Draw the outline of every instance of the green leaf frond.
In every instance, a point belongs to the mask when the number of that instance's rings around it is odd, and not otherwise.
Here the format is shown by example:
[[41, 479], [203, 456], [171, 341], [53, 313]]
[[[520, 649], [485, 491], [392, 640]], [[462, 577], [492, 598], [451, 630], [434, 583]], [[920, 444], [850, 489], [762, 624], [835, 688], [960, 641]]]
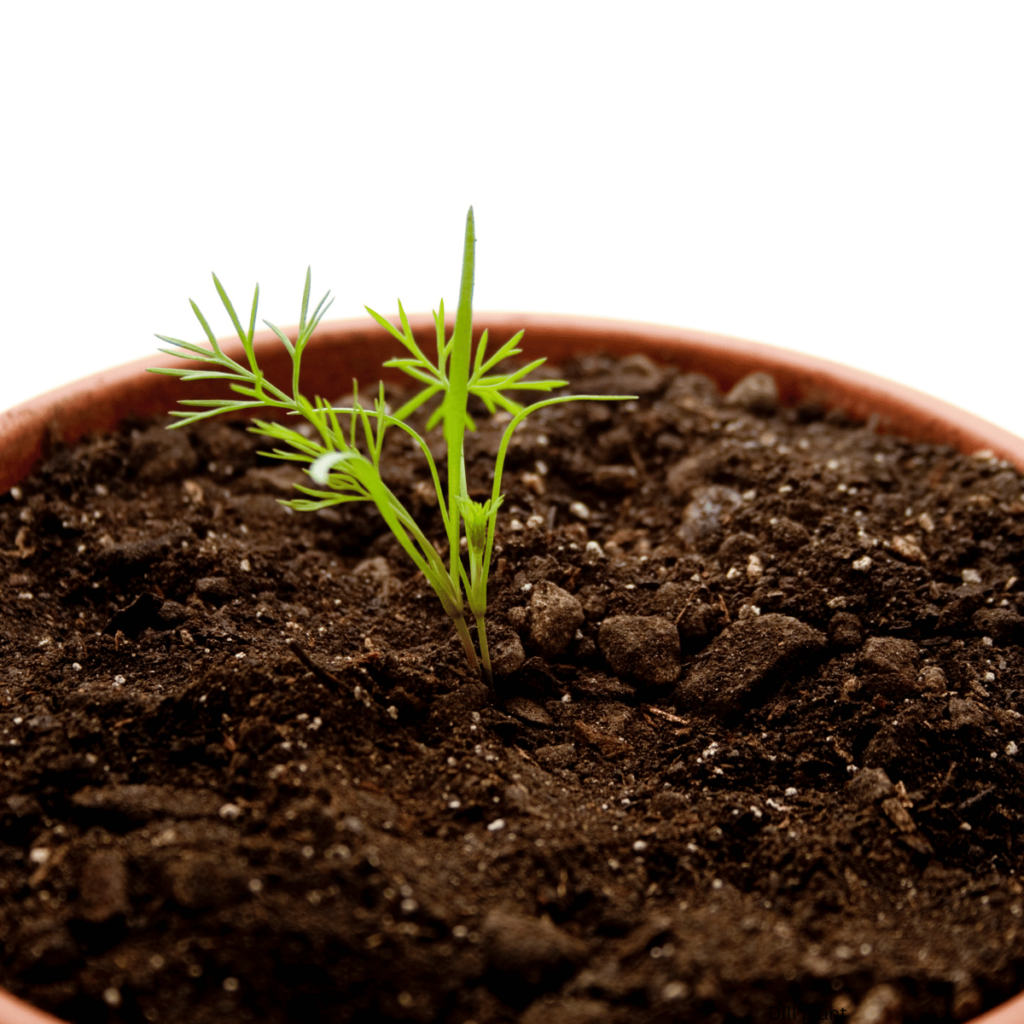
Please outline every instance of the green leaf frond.
[[[560, 380], [524, 380], [547, 361], [543, 358], [536, 359], [525, 366], [506, 373], [490, 373], [493, 369], [506, 359], [520, 354], [522, 350], [517, 347], [525, 332], [520, 331], [500, 347], [490, 358], [486, 358], [489, 335], [486, 329], [478, 341], [472, 363], [472, 372], [467, 381], [466, 392], [481, 400], [490, 414], [501, 408], [515, 415], [524, 407], [505, 393], [511, 391], [550, 391], [566, 386], [568, 382]], [[450, 388], [447, 374], [454, 338], [445, 339], [442, 302], [434, 317], [437, 334], [438, 360], [436, 364], [428, 363], [417, 345], [414, 351], [410, 344], [411, 332], [403, 320], [403, 335], [387, 321], [370, 311], [381, 324], [415, 353], [412, 358], [402, 357], [389, 360], [382, 365], [397, 369], [426, 386], [394, 413], [396, 419], [403, 420], [439, 394], [441, 399], [428, 418], [426, 429], [430, 430], [445, 422], [448, 415]], [[464, 418], [465, 429], [475, 432], [476, 424], [467, 412]]]
[[482, 550], [486, 542], [486, 535], [489, 522], [496, 514], [504, 499], [501, 495], [496, 499], [489, 499], [484, 502], [478, 502], [465, 496], [460, 496], [458, 502], [460, 514], [463, 522], [468, 548], [472, 550]]
[[[208, 349], [192, 343], [162, 335], [157, 334], [156, 337], [160, 340], [194, 354], [198, 360], [210, 362], [217, 362], [216, 356]], [[169, 349], [158, 349], [163, 353], [181, 358], [191, 358], [182, 354], [180, 352]], [[150, 372], [158, 372], [156, 369]]]
[[269, 321], [263, 320], [264, 325], [273, 332], [282, 343], [289, 355], [294, 358], [295, 350], [293, 343], [281, 329]]
[[299, 333], [302, 334], [305, 330], [311, 284], [311, 267], [308, 266], [305, 278], [301, 305], [299, 327]]
[[297, 357], [301, 357], [301, 354], [323, 317], [334, 301], [329, 292], [325, 293], [315, 308], [311, 317], [307, 319], [310, 289], [311, 285], [311, 269], [307, 267], [307, 272], [304, 287], [299, 329], [295, 347]]
[[[525, 330], [520, 330], [510, 339], [485, 363], [480, 366], [478, 375], [484, 374], [507, 358], [521, 354], [521, 350], [515, 347], [525, 335]], [[481, 348], [488, 337], [485, 329], [481, 339]]]
[[[312, 512], [349, 502], [372, 501], [403, 550], [436, 593], [464, 645], [470, 666], [481, 670], [485, 682], [492, 683], [485, 625], [488, 579], [498, 513], [503, 503], [500, 480], [513, 431], [529, 414], [548, 405], [580, 400], [617, 401], [633, 396], [554, 396], [524, 406], [510, 397], [515, 391], [545, 393], [567, 386], [564, 380], [529, 379], [546, 361], [538, 358], [518, 368], [501, 368], [505, 361], [521, 354], [522, 330], [490, 352], [490, 333], [485, 329], [473, 347], [472, 311], [476, 240], [472, 207], [466, 217], [459, 299], [454, 330], [447, 336], [443, 300], [433, 315], [437, 362], [429, 360], [414, 337], [406, 310], [398, 301], [398, 326], [367, 306], [371, 318], [401, 344], [405, 354], [383, 363], [417, 381], [420, 390], [394, 413], [388, 411], [382, 382], [372, 405], [360, 403], [358, 382], [353, 381], [351, 406], [338, 408], [317, 395], [311, 401], [298, 390], [303, 352], [333, 300], [327, 292], [311, 312], [311, 269], [306, 270], [296, 339], [264, 319], [291, 359], [291, 393], [269, 382], [258, 365], [254, 345], [260, 291], [257, 284], [245, 325], [216, 274], [212, 276], [216, 292], [243, 346], [246, 359], [240, 362], [225, 354], [197, 303], [189, 301], [208, 344], [199, 344], [157, 334], [166, 347], [160, 352], [188, 361], [190, 365], [151, 370], [186, 381], [225, 381], [235, 398], [186, 399], [170, 414], [179, 428], [217, 415], [242, 413], [252, 409], [271, 409], [302, 418], [312, 429], [299, 430], [275, 420], [254, 419], [248, 429], [273, 443], [263, 455], [302, 466], [312, 486], [294, 485], [300, 496], [280, 503], [297, 511]], [[418, 444], [429, 469], [445, 531], [448, 564], [382, 478], [380, 468], [386, 431], [393, 426], [405, 432]], [[497, 451], [491, 496], [481, 503], [468, 497], [463, 433], [476, 428], [466, 406], [470, 395], [475, 395], [491, 415], [501, 408], [511, 414]], [[427, 420], [427, 429], [443, 423], [447, 451], [445, 488], [427, 441], [406, 420], [417, 410], [438, 399]], [[463, 594], [478, 628], [479, 663], [467, 624]], [[460, 555], [460, 541], [464, 536], [466, 552]]]
[[189, 301], [194, 314], [199, 321], [210, 343], [216, 357], [221, 359], [225, 358], [219, 347], [216, 337], [198, 306], [191, 298]]
[[315, 512], [332, 506], [359, 499], [348, 498], [329, 492], [319, 492], [307, 491], [311, 494], [321, 493], [325, 496], [318, 500], [298, 499], [279, 499], [279, 503], [284, 506], [302, 512]]
[[294, 449], [294, 452], [283, 452], [279, 449], [275, 449], [273, 454], [275, 458], [287, 458], [299, 461], [310, 461], [325, 452], [323, 447], [299, 435], [289, 436], [274, 434], [255, 428], [250, 428], [251, 432], [277, 440], [282, 441]]
[[437, 367], [443, 371], [446, 363], [447, 353], [447, 348], [445, 334], [445, 325], [444, 302], [443, 298], [439, 300], [439, 309], [433, 312], [438, 358]]
[[315, 453], [303, 454], [276, 449], [270, 450], [262, 450], [258, 454], [265, 457], [272, 458], [283, 461], [290, 461], [304, 463], [308, 463], [317, 457]]
[[332, 504], [338, 504], [369, 500], [369, 496], [364, 491], [343, 483], [340, 487], [336, 487], [332, 484], [330, 490], [321, 490], [307, 487], [301, 484], [293, 485], [295, 490], [305, 494], [325, 500], [329, 498], [332, 499]]
[[[249, 337], [242, 327], [233, 305], [231, 301], [215, 273], [212, 276], [216, 289], [221, 300], [222, 304], [227, 312], [238, 337], [245, 345], [249, 339]], [[258, 298], [258, 283], [255, 290]]]
[[362, 457], [352, 452], [325, 452], [314, 460], [308, 470], [310, 477], [321, 486], [326, 485], [333, 469], [340, 464]]
[[178, 410], [172, 410], [168, 415], [175, 418], [176, 422], [168, 425], [169, 429], [184, 427], [208, 418], [226, 413], [239, 412], [258, 407], [263, 403], [252, 402], [248, 403], [213, 400], [182, 400], [181, 404], [195, 406], [209, 406], [204, 412], [190, 412]]
[[369, 307], [364, 307], [373, 319], [386, 330], [410, 352], [416, 364], [428, 369], [432, 365], [420, 349], [413, 336], [403, 307], [399, 299], [398, 304], [402, 329], [400, 330], [384, 317]]

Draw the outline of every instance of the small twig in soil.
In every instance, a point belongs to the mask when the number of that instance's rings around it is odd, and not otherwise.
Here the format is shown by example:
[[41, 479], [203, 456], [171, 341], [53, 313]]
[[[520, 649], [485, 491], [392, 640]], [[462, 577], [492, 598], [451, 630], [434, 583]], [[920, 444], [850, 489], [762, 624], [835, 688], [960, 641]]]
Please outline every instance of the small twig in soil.
[[683, 718], [651, 705], [644, 705], [643, 710], [648, 713], [653, 714], [667, 721], [682, 725], [689, 725], [688, 719]]
[[348, 685], [314, 661], [294, 639], [287, 641], [287, 647], [307, 669], [324, 681], [340, 688]]

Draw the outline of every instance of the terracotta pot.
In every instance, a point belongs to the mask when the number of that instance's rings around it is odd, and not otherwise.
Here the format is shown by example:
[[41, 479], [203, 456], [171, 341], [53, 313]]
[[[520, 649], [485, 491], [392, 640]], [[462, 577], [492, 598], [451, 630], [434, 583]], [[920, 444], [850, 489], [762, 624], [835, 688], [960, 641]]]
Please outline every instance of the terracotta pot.
[[[859, 418], [876, 417], [879, 431], [902, 434], [914, 440], [949, 445], [967, 454], [984, 449], [1024, 470], [1024, 441], [987, 421], [920, 392], [873, 375], [801, 353], [698, 331], [653, 325], [564, 316], [532, 314], [477, 313], [476, 332], [487, 326], [497, 342], [525, 327], [522, 351], [529, 359], [544, 356], [555, 364], [577, 353], [602, 351], [615, 356], [643, 353], [656, 360], [711, 376], [724, 391], [753, 369], [772, 373], [784, 403], [817, 402]], [[225, 394], [215, 381], [182, 384], [175, 378], [143, 372], [151, 365], [184, 366], [180, 359], [150, 356], [72, 383], [0, 414], [0, 492], [14, 486], [55, 443], [72, 443], [90, 432], [112, 430], [125, 418], [143, 418], [166, 413], [182, 397], [213, 397]], [[382, 360], [399, 354], [399, 345], [368, 319], [324, 323], [304, 359], [303, 390], [331, 397], [346, 391], [353, 376], [369, 387], [376, 381]], [[290, 361], [281, 344], [270, 332], [260, 332], [257, 342], [258, 360], [272, 381], [290, 390]], [[0, 1024], [59, 1024], [56, 1019], [0, 991]], [[977, 1019], [973, 1024], [1024, 1024], [1024, 993]], [[409, 318], [414, 331], [423, 338], [433, 337], [431, 317], [420, 315]], [[224, 350], [245, 361], [238, 342], [223, 342]]]

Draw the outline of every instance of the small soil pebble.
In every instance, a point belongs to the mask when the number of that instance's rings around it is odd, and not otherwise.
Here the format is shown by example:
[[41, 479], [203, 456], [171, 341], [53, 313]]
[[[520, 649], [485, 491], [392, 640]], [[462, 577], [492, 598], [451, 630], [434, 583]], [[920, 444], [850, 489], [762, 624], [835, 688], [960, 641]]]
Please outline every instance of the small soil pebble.
[[810, 536], [807, 529], [799, 523], [787, 517], [778, 517], [769, 521], [769, 534], [773, 543], [777, 548], [788, 551], [794, 550], [803, 546], [809, 542]]
[[204, 600], [214, 603], [222, 603], [234, 596], [234, 589], [230, 581], [224, 577], [216, 576], [200, 578], [196, 583], [196, 591]]
[[747, 375], [737, 382], [725, 397], [725, 404], [741, 407], [753, 413], [772, 414], [778, 406], [779, 398], [778, 389], [774, 379], [770, 374], [758, 371]]
[[586, 956], [587, 945], [558, 927], [548, 919], [527, 917], [518, 913], [493, 910], [485, 918], [481, 930], [484, 952], [491, 969], [501, 974], [512, 976], [518, 984], [532, 987], [550, 985], [558, 979], [566, 977]]
[[537, 725], [554, 725], [553, 721], [550, 715], [537, 703], [524, 697], [514, 697], [504, 703], [506, 710], [518, 717]]
[[678, 706], [711, 712], [732, 711], [762, 703], [781, 681], [782, 672], [795, 670], [826, 647], [825, 636], [797, 619], [778, 613], [743, 619], [729, 626], [703, 653], [697, 662], [676, 688], [675, 699]]
[[595, 485], [602, 491], [612, 494], [624, 494], [636, 490], [640, 483], [639, 475], [635, 466], [606, 465], [596, 468], [593, 475]]
[[919, 687], [917, 664], [918, 648], [912, 641], [891, 637], [872, 637], [865, 643], [858, 656], [861, 680], [867, 689], [893, 699], [901, 699], [916, 692]]
[[947, 691], [948, 680], [945, 672], [938, 666], [927, 666], [921, 670], [918, 680], [918, 687], [922, 693], [942, 694]]
[[542, 579], [533, 589], [530, 602], [530, 641], [548, 659], [555, 658], [564, 653], [573, 639], [578, 629], [584, 622], [584, 611], [578, 599], [553, 583]]
[[760, 543], [756, 537], [748, 533], [739, 531], [730, 534], [725, 538], [719, 548], [718, 557], [722, 563], [730, 565], [736, 563], [746, 563], [751, 555], [758, 552]]
[[681, 665], [680, 636], [671, 622], [659, 616], [631, 616], [621, 615], [607, 618], [601, 624], [598, 636], [598, 645], [602, 654], [614, 672], [622, 677], [652, 686], [666, 685], [677, 680]]
[[699, 601], [695, 601], [686, 605], [677, 617], [677, 627], [680, 636], [690, 649], [701, 646], [709, 638], [717, 634], [722, 624], [723, 616], [721, 610]]
[[693, 498], [684, 509], [676, 535], [689, 549], [702, 550], [718, 538], [731, 513], [743, 504], [742, 496], [734, 488], [718, 485], [696, 487], [692, 492]]
[[673, 379], [666, 390], [665, 400], [685, 408], [689, 408], [701, 403], [710, 403], [719, 397], [719, 391], [717, 386], [711, 378], [701, 373], [692, 372], [680, 374]]
[[631, 752], [631, 746], [620, 737], [614, 736], [600, 729], [583, 722], [577, 722], [574, 729], [574, 736], [578, 745], [595, 747], [605, 758], [610, 759], [623, 756]]
[[975, 612], [971, 618], [972, 625], [976, 631], [1003, 643], [1019, 644], [1024, 642], [1024, 618], [1014, 610], [1007, 608], [982, 608]]
[[961, 586], [954, 590], [951, 598], [942, 609], [937, 622], [937, 629], [944, 633], [967, 626], [973, 614], [986, 602], [986, 592], [984, 588], [972, 584]]
[[495, 643], [491, 655], [493, 673], [500, 677], [514, 675], [522, 666], [526, 659], [522, 643], [517, 635], [513, 634]]
[[167, 600], [160, 603], [154, 617], [155, 623], [154, 628], [172, 628], [185, 622], [189, 614], [187, 607], [176, 601]]
[[858, 806], [864, 806], [879, 802], [893, 796], [896, 791], [885, 770], [873, 768], [864, 768], [859, 771], [847, 782], [845, 790], [852, 803]]
[[949, 702], [950, 723], [954, 731], [967, 730], [983, 730], [987, 723], [987, 714], [974, 700], [952, 697]]
[[911, 562], [925, 562], [926, 556], [913, 536], [901, 535], [896, 535], [891, 538], [890, 544], [891, 550], [901, 557]]
[[100, 849], [90, 854], [83, 865], [79, 880], [80, 915], [86, 920], [95, 923], [104, 922], [116, 914], [124, 913], [130, 909], [128, 893], [128, 873], [123, 853], [116, 849]]
[[828, 628], [828, 638], [831, 645], [840, 648], [853, 649], [859, 647], [863, 640], [863, 629], [858, 615], [846, 612], [836, 612], [829, 621]]

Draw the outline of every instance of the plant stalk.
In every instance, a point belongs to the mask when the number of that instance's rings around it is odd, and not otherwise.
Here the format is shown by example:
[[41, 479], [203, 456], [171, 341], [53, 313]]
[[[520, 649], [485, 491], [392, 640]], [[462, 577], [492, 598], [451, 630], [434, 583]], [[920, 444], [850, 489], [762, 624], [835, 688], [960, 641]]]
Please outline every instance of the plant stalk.
[[481, 662], [481, 673], [484, 681], [491, 693], [494, 693], [493, 675], [487, 639], [485, 620], [483, 616], [478, 616], [476, 620], [478, 631], [478, 639], [480, 648]]
[[472, 302], [475, 262], [474, 213], [471, 206], [467, 215], [460, 291], [448, 370], [449, 393], [447, 397], [448, 407], [444, 422], [444, 433], [447, 451], [449, 521], [450, 573], [455, 591], [461, 602], [461, 585], [458, 564], [461, 515], [459, 505], [465, 475], [464, 456], [464, 441], [472, 335]]
[[[477, 654], [464, 616], [460, 615], [457, 618], [453, 616], [453, 620], [457, 631], [465, 647], [468, 662], [471, 670], [475, 671], [479, 671], [483, 674]], [[489, 660], [487, 670], [487, 676], [489, 676]]]

